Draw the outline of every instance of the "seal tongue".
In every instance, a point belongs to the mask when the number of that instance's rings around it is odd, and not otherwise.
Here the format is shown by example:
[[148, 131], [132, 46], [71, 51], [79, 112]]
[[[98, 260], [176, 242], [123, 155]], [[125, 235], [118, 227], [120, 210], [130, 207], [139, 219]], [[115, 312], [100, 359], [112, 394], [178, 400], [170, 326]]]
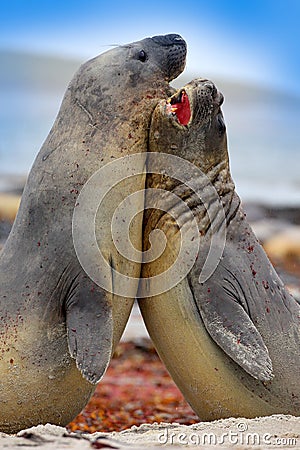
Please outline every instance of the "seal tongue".
[[185, 91], [183, 89], [177, 97], [172, 97], [170, 102], [171, 104], [171, 111], [176, 114], [178, 120], [181, 125], [186, 125], [188, 124], [191, 117], [191, 113], [190, 104], [188, 97]]

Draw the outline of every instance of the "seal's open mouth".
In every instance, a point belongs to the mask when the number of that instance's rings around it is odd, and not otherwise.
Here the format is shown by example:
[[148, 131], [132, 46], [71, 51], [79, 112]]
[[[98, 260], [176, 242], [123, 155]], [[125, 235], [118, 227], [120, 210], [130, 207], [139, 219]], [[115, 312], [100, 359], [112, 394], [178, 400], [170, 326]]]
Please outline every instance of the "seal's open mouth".
[[[192, 80], [192, 81], [172, 95], [167, 101], [165, 108], [165, 114], [173, 119], [174, 124], [184, 127], [188, 125], [192, 125], [191, 121], [199, 123], [205, 123], [210, 121], [211, 117], [215, 117], [218, 112], [220, 112], [220, 106], [222, 105], [224, 98], [221, 92], [220, 93], [212, 81], [202, 78]], [[222, 129], [222, 125], [220, 122], [220, 126]]]
[[168, 113], [170, 113], [174, 114], [177, 118], [178, 122], [182, 125], [186, 125], [189, 123], [191, 116], [191, 111], [189, 99], [187, 94], [185, 90], [183, 89], [171, 97], [168, 101], [167, 109]]

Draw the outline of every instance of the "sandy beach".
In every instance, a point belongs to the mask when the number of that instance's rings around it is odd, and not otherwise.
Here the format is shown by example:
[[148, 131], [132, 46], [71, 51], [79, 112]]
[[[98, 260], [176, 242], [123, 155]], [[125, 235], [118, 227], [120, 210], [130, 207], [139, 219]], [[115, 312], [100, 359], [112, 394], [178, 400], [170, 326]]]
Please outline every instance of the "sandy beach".
[[300, 444], [300, 419], [292, 416], [275, 415], [268, 417], [251, 419], [229, 419], [210, 422], [203, 422], [190, 426], [167, 423], [155, 424], [145, 424], [139, 427], [133, 427], [122, 432], [83, 434], [69, 433], [63, 428], [48, 424], [44, 426], [40, 425], [20, 432], [16, 436], [0, 435], [0, 444], [2, 448], [16, 449], [36, 447], [46, 449], [89, 449], [93, 448], [138, 449], [146, 448], [150, 450], [161, 446], [165, 449], [185, 447], [208, 450], [235, 448], [241, 450], [258, 449], [262, 450], [273, 449], [298, 449]]

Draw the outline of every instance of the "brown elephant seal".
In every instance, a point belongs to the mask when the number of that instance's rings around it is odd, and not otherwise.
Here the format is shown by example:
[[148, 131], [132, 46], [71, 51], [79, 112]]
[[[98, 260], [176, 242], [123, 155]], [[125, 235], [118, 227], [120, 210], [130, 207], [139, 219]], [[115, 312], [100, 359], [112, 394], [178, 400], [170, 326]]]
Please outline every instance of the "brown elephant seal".
[[[180, 156], [175, 164], [165, 164], [165, 171], [161, 172], [159, 154], [149, 153], [148, 164], [147, 189], [159, 189], [172, 192], [178, 199], [169, 206], [156, 208], [153, 204], [146, 211], [144, 219], [144, 249], [149, 250], [148, 239], [155, 248], [155, 235], [149, 236], [155, 228], [165, 233], [167, 243], [159, 258], [143, 265], [142, 274], [149, 282], [139, 303], [147, 328], [164, 363], [186, 399], [202, 420], [211, 420], [233, 416], [253, 417], [278, 413], [300, 415], [300, 351], [299, 306], [283, 285], [247, 222], [230, 174], [225, 125], [220, 106], [224, 98], [211, 81], [197, 78], [172, 96], [168, 102], [162, 101], [156, 108], [152, 117], [149, 143], [151, 152], [161, 152], [168, 157], [174, 154]], [[152, 279], [167, 270], [177, 258], [181, 245], [182, 232], [180, 221], [189, 228], [191, 222], [180, 203], [187, 205], [198, 225], [197, 235], [190, 238], [190, 247], [186, 254], [187, 259], [199, 239], [199, 248], [192, 269], [179, 284], [173, 277], [172, 283], [158, 295], [153, 296], [151, 289]], [[177, 181], [185, 177], [185, 184]], [[208, 273], [202, 273], [205, 266]]]
[[[160, 98], [170, 95], [169, 81], [178, 76], [185, 66], [186, 42], [178, 35], [157, 36], [115, 48], [85, 63], [75, 75], [68, 88], [55, 122], [34, 163], [26, 185], [17, 217], [0, 259], [0, 308], [1, 314], [0, 369], [1, 378], [0, 393], [0, 430], [9, 433], [40, 423], [67, 424], [82, 410], [107, 367], [114, 347], [120, 338], [128, 318], [137, 286], [133, 284], [131, 298], [122, 298], [102, 289], [87, 276], [77, 259], [72, 240], [72, 217], [78, 194], [92, 174], [111, 160], [131, 153], [146, 152], [151, 114]], [[144, 187], [145, 177], [129, 178], [115, 190], [103, 206], [97, 218], [95, 228], [96, 232], [108, 218], [112, 204], [117, 204], [132, 191]], [[105, 234], [101, 244], [111, 265], [131, 276], [139, 277], [140, 263], [129, 263], [114, 250], [112, 239]], [[137, 246], [142, 243], [142, 219], [135, 221], [134, 234]]]

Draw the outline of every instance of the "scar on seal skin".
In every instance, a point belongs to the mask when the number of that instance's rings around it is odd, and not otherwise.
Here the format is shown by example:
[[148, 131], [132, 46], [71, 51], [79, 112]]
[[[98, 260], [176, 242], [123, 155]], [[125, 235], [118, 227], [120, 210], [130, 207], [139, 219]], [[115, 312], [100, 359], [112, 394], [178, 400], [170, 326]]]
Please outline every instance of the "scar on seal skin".
[[[122, 334], [130, 312], [138, 283], [132, 285], [132, 298], [123, 298], [105, 291], [88, 277], [77, 260], [72, 239], [72, 217], [78, 194], [91, 175], [113, 159], [129, 154], [146, 152], [151, 114], [162, 96], [166, 99], [173, 91], [167, 83], [179, 75], [184, 68], [186, 55], [186, 43], [179, 35], [172, 34], [145, 39], [115, 48], [83, 64], [69, 85], [56, 120], [34, 163], [26, 185], [17, 217], [10, 235], [0, 256], [0, 311], [1, 321], [0, 344], [0, 431], [11, 433], [41, 423], [67, 425], [85, 406], [107, 367], [112, 353]], [[131, 193], [145, 187], [145, 175], [128, 178], [117, 187], [102, 206], [101, 213], [97, 215], [95, 227], [96, 236], [110, 219], [114, 207]], [[111, 236], [107, 231], [101, 243], [108, 260], [116, 269], [138, 279], [140, 272], [140, 263], [130, 263], [115, 250]], [[135, 220], [134, 245], [142, 247], [142, 218]]]
[[[197, 195], [177, 180], [155, 173], [155, 167], [148, 167], [146, 187], [168, 190], [179, 196], [191, 209], [198, 225], [200, 242], [198, 257], [192, 269], [184, 280], [168, 291], [160, 295], [140, 299], [139, 303], [146, 326], [162, 360], [186, 399], [202, 420], [211, 420], [233, 416], [252, 417], [279, 413], [300, 415], [300, 350], [299, 305], [285, 288], [247, 222], [230, 173], [225, 124], [221, 108], [223, 97], [211, 81], [204, 79], [196, 79], [174, 94], [167, 102], [162, 100], [152, 115], [149, 145], [150, 151], [174, 154], [189, 161], [199, 168], [216, 191], [222, 206], [226, 231], [225, 247], [214, 272], [208, 279], [200, 283], [199, 279], [212, 241], [212, 227], [220, 227], [218, 209], [210, 204], [211, 218], [201, 200], [203, 180], [199, 179], [199, 191]], [[148, 278], [166, 270], [176, 259], [180, 242], [179, 227], [168, 213], [155, 209], [147, 209], [144, 218], [144, 249], [148, 249], [150, 232], [156, 228], [162, 230], [167, 238], [166, 248], [159, 260], [143, 265], [142, 276]], [[217, 246], [223, 243], [216, 241]]]

